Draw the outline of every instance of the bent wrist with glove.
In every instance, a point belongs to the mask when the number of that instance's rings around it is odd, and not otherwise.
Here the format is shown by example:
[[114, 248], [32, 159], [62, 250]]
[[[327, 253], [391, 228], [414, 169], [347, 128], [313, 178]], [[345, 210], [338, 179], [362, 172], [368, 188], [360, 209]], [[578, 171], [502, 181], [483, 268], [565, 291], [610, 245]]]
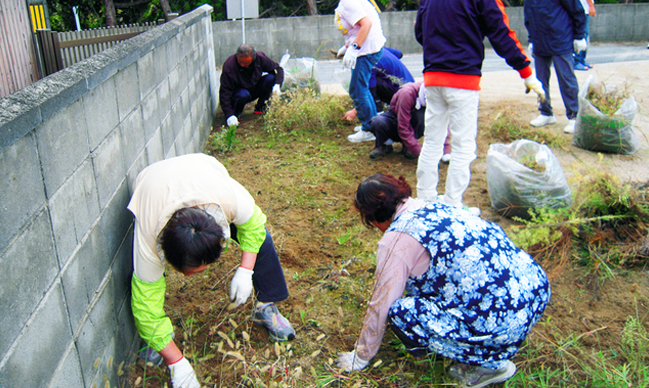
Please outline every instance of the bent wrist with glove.
[[172, 364], [168, 365], [171, 377], [172, 383], [172, 388], [200, 388], [200, 384], [193, 368], [187, 359], [183, 356], [180, 360]]

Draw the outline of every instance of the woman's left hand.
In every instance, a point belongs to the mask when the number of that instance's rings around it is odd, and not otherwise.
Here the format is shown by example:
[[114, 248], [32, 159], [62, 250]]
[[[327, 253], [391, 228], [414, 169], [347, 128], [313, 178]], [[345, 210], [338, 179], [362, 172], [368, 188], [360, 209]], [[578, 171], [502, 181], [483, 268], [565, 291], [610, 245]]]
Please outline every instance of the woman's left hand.
[[350, 352], [339, 353], [336, 361], [338, 369], [341, 369], [347, 372], [355, 371], [360, 370], [366, 367], [370, 362], [362, 359], [357, 355], [356, 356], [355, 350]]

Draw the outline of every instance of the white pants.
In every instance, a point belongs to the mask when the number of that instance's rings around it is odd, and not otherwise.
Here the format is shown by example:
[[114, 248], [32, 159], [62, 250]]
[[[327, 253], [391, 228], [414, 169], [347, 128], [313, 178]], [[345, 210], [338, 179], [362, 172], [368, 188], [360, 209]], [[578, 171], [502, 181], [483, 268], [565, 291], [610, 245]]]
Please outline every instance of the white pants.
[[477, 117], [478, 113], [479, 97], [478, 91], [446, 87], [426, 87], [426, 96], [427, 106], [425, 120], [425, 140], [418, 160], [417, 175], [417, 197], [429, 201], [437, 201], [438, 165], [443, 154], [444, 142], [450, 125], [452, 151], [446, 179], [445, 194], [442, 200], [446, 204], [459, 207], [463, 206], [462, 197], [470, 182], [470, 164], [476, 157]]

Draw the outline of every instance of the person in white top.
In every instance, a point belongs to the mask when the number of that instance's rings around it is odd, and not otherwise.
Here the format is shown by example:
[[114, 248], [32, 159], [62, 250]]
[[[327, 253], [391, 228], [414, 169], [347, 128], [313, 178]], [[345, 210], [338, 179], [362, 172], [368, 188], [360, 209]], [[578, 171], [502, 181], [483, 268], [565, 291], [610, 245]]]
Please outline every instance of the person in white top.
[[274, 303], [288, 298], [288, 292], [282, 269], [270, 235], [265, 228], [266, 217], [247, 190], [230, 176], [224, 166], [213, 157], [203, 154], [189, 154], [153, 163], [138, 174], [128, 209], [135, 215], [133, 251], [132, 299], [131, 304], [136, 326], [140, 335], [149, 346], [141, 355], [145, 360], [160, 364], [164, 360], [170, 369], [173, 388], [200, 388], [195, 371], [174, 342], [173, 327], [164, 310], [165, 288], [165, 263], [169, 263], [172, 268], [188, 276], [204, 271], [219, 258], [226, 242], [231, 238], [239, 244], [242, 252], [241, 263], [231, 282], [230, 297], [235, 307], [244, 304], [252, 293], [254, 287], [257, 301], [253, 309], [253, 321], [267, 328], [271, 339], [279, 341], [294, 339], [295, 332], [289, 322], [278, 311]]
[[370, 119], [377, 115], [377, 109], [369, 87], [369, 83], [373, 67], [378, 63], [383, 54], [383, 49], [386, 39], [383, 33], [380, 19], [376, 8], [368, 0], [340, 0], [335, 12], [335, 25], [345, 38], [345, 43], [338, 52], [338, 56], [343, 56], [343, 66], [352, 69], [352, 73], [349, 88], [349, 94], [353, 101], [362, 130], [348, 136], [348, 140], [352, 142], [374, 141], [375, 137], [370, 131]]

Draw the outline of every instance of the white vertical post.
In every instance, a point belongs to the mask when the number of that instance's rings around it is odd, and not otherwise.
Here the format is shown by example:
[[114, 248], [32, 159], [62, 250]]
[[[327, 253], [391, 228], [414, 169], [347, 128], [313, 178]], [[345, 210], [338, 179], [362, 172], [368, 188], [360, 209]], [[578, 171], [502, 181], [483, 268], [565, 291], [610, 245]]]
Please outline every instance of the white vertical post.
[[77, 30], [77, 31], [81, 31], [79, 18], [78, 11], [79, 6], [73, 6], [72, 8], [75, 19]]
[[241, 5], [241, 9], [242, 27], [242, 44], [245, 44], [245, 23], [244, 4], [244, 0], [240, 0]]

